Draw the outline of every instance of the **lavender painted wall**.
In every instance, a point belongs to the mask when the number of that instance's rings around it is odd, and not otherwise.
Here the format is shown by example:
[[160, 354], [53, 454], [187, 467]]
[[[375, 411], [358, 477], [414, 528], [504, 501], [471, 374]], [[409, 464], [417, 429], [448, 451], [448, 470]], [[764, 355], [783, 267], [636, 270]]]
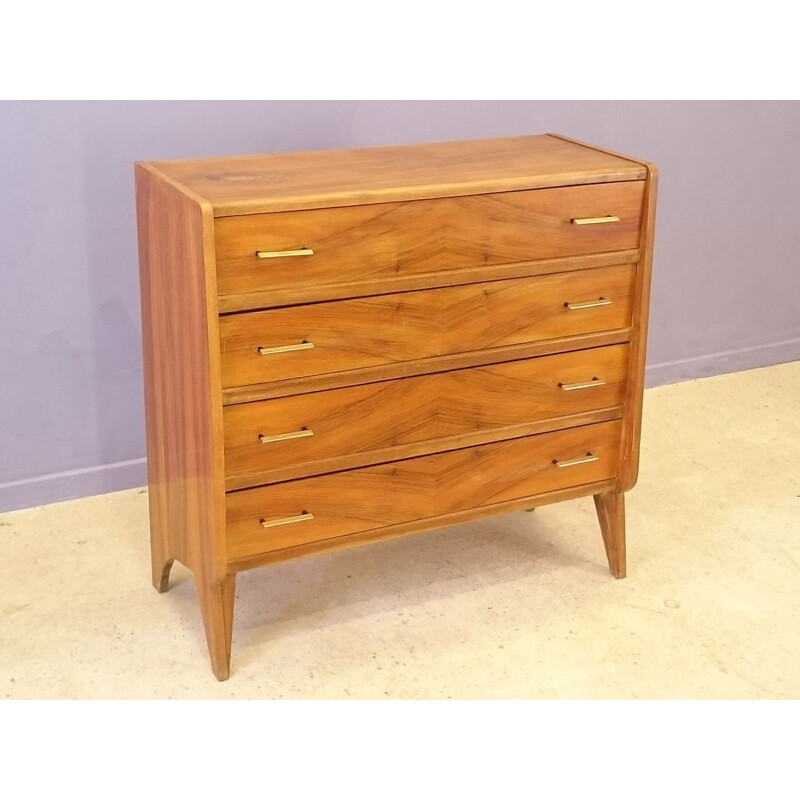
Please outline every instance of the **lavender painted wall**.
[[141, 353], [132, 161], [140, 160], [463, 139], [555, 131], [657, 162], [661, 173], [648, 376], [651, 385], [800, 358], [800, 147], [800, 103], [746, 102], [282, 102], [0, 102], [0, 511], [143, 484], [145, 480]]

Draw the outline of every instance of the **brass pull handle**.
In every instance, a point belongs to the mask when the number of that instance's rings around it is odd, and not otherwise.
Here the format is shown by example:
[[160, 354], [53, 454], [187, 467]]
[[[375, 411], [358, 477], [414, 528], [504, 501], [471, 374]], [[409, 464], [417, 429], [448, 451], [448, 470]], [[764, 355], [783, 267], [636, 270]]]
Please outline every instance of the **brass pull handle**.
[[573, 218], [569, 221], [575, 225], [581, 226], [582, 225], [589, 225], [620, 222], [619, 216], [610, 215], [601, 217], [579, 218]]
[[577, 310], [602, 306], [607, 306], [612, 304], [612, 300], [601, 297], [594, 301], [590, 301], [579, 303], [573, 303], [565, 302], [564, 305], [568, 310]]
[[302, 438], [313, 436], [314, 434], [313, 430], [304, 427], [297, 431], [290, 432], [268, 436], [260, 433], [258, 436], [259, 441], [264, 444]]
[[258, 346], [258, 351], [262, 356], [267, 355], [291, 352], [309, 349], [314, 349], [314, 344], [305, 340], [302, 342], [297, 344], [271, 347]]
[[591, 382], [578, 383], [570, 384], [558, 383], [558, 387], [564, 391], [569, 391], [586, 389], [598, 386], [602, 386], [606, 385], [606, 382], [597, 378], [592, 378]]
[[296, 250], [272, 251], [256, 251], [256, 257], [260, 259], [306, 256], [314, 255], [314, 249], [304, 247]]
[[264, 528], [268, 528], [297, 523], [304, 521], [309, 521], [314, 519], [314, 515], [304, 510], [300, 515], [272, 520], [262, 519], [261, 518], [260, 523]]
[[560, 461], [554, 458], [552, 462], [557, 468], [563, 468], [599, 461], [599, 456], [592, 455], [591, 452], [587, 452], [586, 457], [581, 458], [568, 461]]

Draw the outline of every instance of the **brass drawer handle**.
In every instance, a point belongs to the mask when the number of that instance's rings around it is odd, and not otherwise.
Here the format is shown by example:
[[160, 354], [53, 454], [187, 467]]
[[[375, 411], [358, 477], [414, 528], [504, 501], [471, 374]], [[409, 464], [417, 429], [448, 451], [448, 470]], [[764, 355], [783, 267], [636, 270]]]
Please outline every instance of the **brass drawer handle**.
[[591, 382], [578, 383], [570, 384], [558, 383], [558, 387], [564, 391], [569, 391], [586, 389], [598, 386], [602, 386], [606, 385], [606, 382], [597, 378], [592, 378]]
[[256, 257], [260, 259], [289, 257], [306, 256], [314, 255], [314, 249], [304, 247], [296, 250], [272, 251], [256, 251]]
[[573, 303], [565, 302], [564, 305], [568, 310], [577, 310], [602, 306], [607, 306], [612, 304], [612, 300], [601, 297], [594, 301], [590, 301], [579, 303]]
[[304, 340], [303, 342], [297, 344], [271, 347], [258, 346], [258, 351], [262, 356], [311, 349], [315, 347], [313, 343]]
[[304, 510], [300, 515], [272, 520], [261, 519], [260, 523], [264, 528], [268, 528], [297, 523], [304, 521], [309, 521], [314, 519], [314, 515]]
[[620, 218], [618, 216], [610, 215], [601, 217], [579, 218], [573, 218], [569, 221], [575, 225], [589, 225], [620, 222]]
[[559, 468], [569, 467], [599, 461], [599, 456], [592, 455], [591, 452], [587, 452], [586, 457], [569, 461], [558, 461], [557, 459], [553, 459], [552, 463]]
[[304, 427], [297, 431], [290, 432], [268, 436], [263, 434], [259, 434], [258, 438], [261, 443], [264, 444], [314, 436], [314, 431]]

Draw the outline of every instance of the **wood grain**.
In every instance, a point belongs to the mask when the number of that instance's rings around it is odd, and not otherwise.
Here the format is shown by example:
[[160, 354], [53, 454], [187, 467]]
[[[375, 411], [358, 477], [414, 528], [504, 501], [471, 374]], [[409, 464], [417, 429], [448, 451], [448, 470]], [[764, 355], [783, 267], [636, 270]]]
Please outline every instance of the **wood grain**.
[[210, 206], [154, 175], [145, 165], [135, 165], [140, 265], [152, 570], [153, 583], [160, 592], [166, 590], [170, 565], [176, 558], [194, 572], [214, 669], [219, 677], [227, 677], [225, 635], [223, 599], [217, 588], [227, 579], [224, 546], [224, 480], [222, 415], [216, 298], [213, 263], [213, 227]]
[[[492, 140], [136, 164], [153, 584], [164, 591], [174, 559], [193, 570], [214, 674], [224, 680], [229, 672], [237, 570], [593, 494], [612, 575], [625, 575], [624, 493], [637, 481], [657, 180], [655, 166], [555, 135]], [[304, 247], [316, 253], [293, 260], [255, 260], [255, 251]], [[315, 436], [263, 445], [256, 438], [306, 426]], [[556, 383], [605, 378], [608, 386], [565, 395]], [[298, 344], [312, 340], [314, 348], [262, 357], [256, 348]], [[571, 217], [620, 215], [620, 223], [575, 227]], [[613, 305], [568, 312], [563, 304], [589, 301], [610, 298]], [[301, 515], [305, 509], [315, 518], [265, 529], [260, 522]], [[553, 460], [579, 460], [590, 452], [600, 459], [558, 468]]]
[[629, 160], [548, 135], [345, 150], [316, 151], [154, 162], [151, 167], [210, 202], [216, 217], [245, 214], [378, 203], [618, 181], [640, 180], [646, 177], [644, 167]]
[[220, 313], [265, 309], [314, 302], [370, 296], [525, 277], [624, 264], [634, 264], [639, 262], [640, 254], [639, 249], [593, 254], [583, 256], [519, 262], [490, 266], [471, 267], [433, 272], [310, 286], [301, 285], [278, 288], [263, 287], [244, 294], [222, 295], [217, 299]]
[[137, 164], [136, 175], [144, 352], [149, 494], [152, 537], [155, 543], [154, 575], [160, 585], [164, 557], [176, 558], [194, 571], [217, 578], [225, 572], [221, 530], [225, 520], [217, 512], [224, 493], [221, 447], [223, 437], [218, 354], [208, 343], [218, 340], [218, 332], [213, 281], [213, 268], [206, 269], [207, 250], [213, 253], [210, 209], [152, 175], [147, 168]]
[[626, 554], [624, 493], [616, 491], [594, 494], [594, 500], [610, 571], [615, 578], [626, 578]]
[[442, 515], [359, 532], [326, 540], [297, 545], [279, 550], [260, 553], [229, 562], [229, 570], [240, 571], [302, 557], [306, 557], [432, 530], [507, 513], [533, 510], [532, 506], [540, 507], [545, 505], [603, 493], [615, 490], [616, 478], [587, 484], [573, 485], [567, 488], [540, 493], [534, 496], [515, 499]]
[[658, 173], [655, 165], [647, 164], [648, 178], [645, 199], [645, 213], [643, 221], [642, 256], [637, 268], [634, 292], [633, 325], [628, 371], [629, 381], [626, 390], [625, 406], [626, 410], [621, 442], [619, 486], [621, 492], [632, 490], [638, 480], [643, 401], [652, 276], [652, 265], [654, 242]]
[[645, 166], [646, 162], [640, 159], [629, 156], [608, 148], [592, 144], [556, 133], [548, 132], [546, 136], [556, 138], [564, 142], [590, 149], [607, 156], [613, 156], [640, 166]]
[[[627, 327], [630, 320], [634, 270], [629, 264], [612, 267], [516, 280], [494, 282], [224, 316], [220, 321], [223, 387], [235, 387], [413, 360]], [[303, 342], [312, 342], [315, 348], [264, 356], [259, 354], [259, 347], [293, 346]], [[611, 305], [569, 311], [564, 304], [596, 300], [601, 297], [611, 300]]]
[[[384, 280], [470, 268], [634, 249], [638, 248], [644, 181], [638, 181], [406, 202], [221, 218], [215, 224], [218, 288], [221, 295], [244, 295], [265, 290], [303, 289], [310, 299], [331, 284]], [[313, 249], [312, 256], [259, 259], [256, 251], [293, 251]], [[571, 223], [571, 218], [619, 216], [620, 222], [580, 226]]]
[[[226, 407], [224, 411], [226, 488], [230, 490], [399, 459], [597, 421], [597, 417], [575, 418], [596, 411], [606, 420], [621, 415], [628, 355], [628, 345], [608, 347], [486, 366]], [[258, 436], [271, 436], [312, 431], [313, 436], [262, 443]], [[594, 377], [605, 383], [583, 389], [565, 390], [560, 386], [593, 381]]]
[[228, 680], [230, 673], [230, 667], [233, 619], [235, 598], [235, 574], [229, 574], [215, 582], [196, 581], [198, 598], [204, 622], [205, 634], [213, 671], [218, 680]]
[[[376, 466], [234, 492], [227, 495], [227, 534], [229, 559], [235, 561], [266, 552], [378, 528], [435, 517], [582, 484], [606, 480], [616, 476], [621, 423], [614, 421], [426, 456]], [[314, 516], [311, 520], [264, 529], [261, 522], [294, 517], [305, 512]], [[589, 452], [600, 460], [560, 469], [553, 460], [567, 461], [583, 457]]]
[[225, 389], [222, 394], [224, 405], [253, 402], [268, 399], [382, 381], [522, 359], [571, 351], [625, 343], [630, 339], [630, 329], [626, 327], [609, 331], [576, 335], [464, 353], [460, 353], [414, 361], [393, 363], [375, 367], [356, 369]]
[[633, 489], [638, 479], [643, 398], [647, 342], [649, 323], [650, 300], [658, 183], [658, 170], [655, 164], [627, 156], [561, 135], [552, 133], [548, 135], [568, 143], [595, 150], [640, 164], [646, 169], [646, 181], [642, 219], [641, 256], [636, 271], [629, 369], [620, 457], [619, 489], [623, 492]]

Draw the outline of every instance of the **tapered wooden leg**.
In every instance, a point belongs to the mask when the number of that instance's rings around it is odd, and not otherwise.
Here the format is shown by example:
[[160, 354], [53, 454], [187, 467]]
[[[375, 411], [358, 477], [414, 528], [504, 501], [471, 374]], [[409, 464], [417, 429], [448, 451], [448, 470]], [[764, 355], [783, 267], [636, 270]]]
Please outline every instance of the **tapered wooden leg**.
[[235, 590], [235, 573], [216, 583], [207, 584], [198, 579], [196, 585], [213, 672], [219, 681], [228, 679], [229, 675]]
[[626, 574], [625, 514], [624, 499], [624, 492], [609, 492], [602, 494], [594, 495], [594, 499], [610, 571], [615, 578], [624, 578]]

